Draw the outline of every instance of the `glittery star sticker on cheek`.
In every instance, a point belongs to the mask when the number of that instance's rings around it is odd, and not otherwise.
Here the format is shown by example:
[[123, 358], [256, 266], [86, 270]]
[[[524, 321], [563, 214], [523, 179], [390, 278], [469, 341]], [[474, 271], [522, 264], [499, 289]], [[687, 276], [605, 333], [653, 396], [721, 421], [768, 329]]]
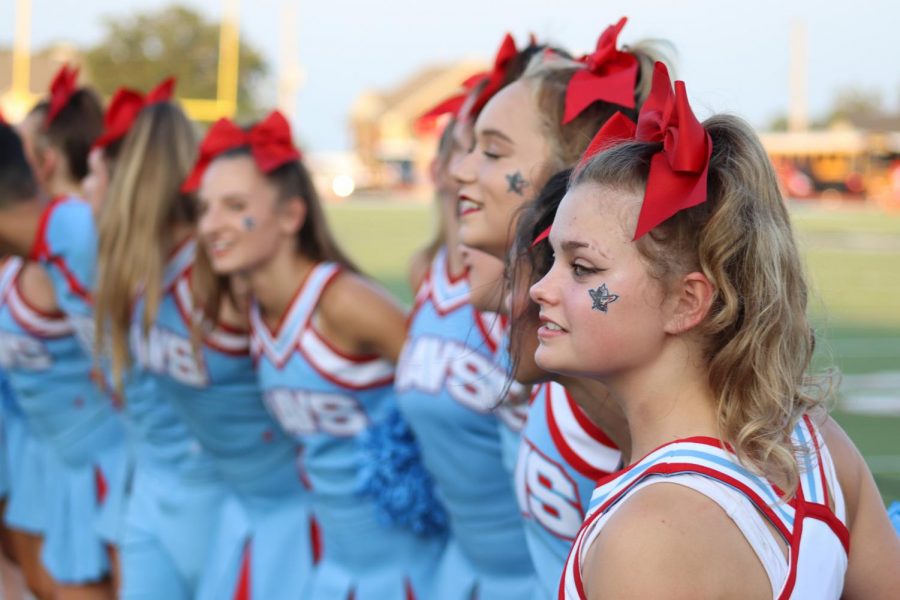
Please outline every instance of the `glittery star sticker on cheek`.
[[608, 305], [618, 300], [619, 296], [615, 294], [610, 294], [608, 290], [607, 286], [604, 282], [601, 286], [596, 289], [590, 289], [588, 290], [593, 303], [592, 308], [594, 310], [598, 310], [604, 313], [608, 313]]
[[508, 183], [508, 192], [511, 192], [521, 196], [524, 194], [524, 190], [529, 186], [529, 182], [525, 180], [520, 171], [505, 176]]

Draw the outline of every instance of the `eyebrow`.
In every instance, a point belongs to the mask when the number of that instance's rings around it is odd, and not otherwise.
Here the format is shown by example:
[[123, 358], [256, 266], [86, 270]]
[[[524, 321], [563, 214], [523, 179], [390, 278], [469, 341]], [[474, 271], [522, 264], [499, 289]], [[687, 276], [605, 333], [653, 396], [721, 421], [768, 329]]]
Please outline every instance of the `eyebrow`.
[[562, 242], [561, 247], [564, 251], [571, 252], [578, 249], [585, 248], [592, 250], [596, 252], [608, 260], [610, 258], [605, 252], [589, 243], [580, 241], [570, 240]]
[[497, 137], [505, 141], [510, 144], [516, 144], [511, 138], [501, 131], [496, 129], [486, 129], [481, 131], [481, 137]]

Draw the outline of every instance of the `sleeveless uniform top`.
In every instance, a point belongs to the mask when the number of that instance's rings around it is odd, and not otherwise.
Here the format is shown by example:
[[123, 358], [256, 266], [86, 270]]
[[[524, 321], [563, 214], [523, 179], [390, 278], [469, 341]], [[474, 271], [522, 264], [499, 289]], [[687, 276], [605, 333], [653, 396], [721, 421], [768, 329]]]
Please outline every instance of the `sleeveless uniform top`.
[[264, 405], [249, 348], [248, 333], [218, 325], [204, 340], [196, 357], [192, 343], [192, 325], [195, 313], [191, 289], [191, 274], [196, 246], [191, 238], [175, 250], [165, 268], [161, 299], [155, 321], [145, 336], [142, 327], [144, 303], [141, 298], [134, 307], [131, 334], [131, 345], [136, 365], [155, 379], [159, 394], [170, 399], [177, 413], [203, 448], [212, 458], [218, 472], [229, 487], [240, 494], [290, 493], [298, 489], [299, 477], [295, 469], [296, 444], [279, 429]]
[[[823, 438], [807, 415], [795, 426], [793, 442], [799, 448], [800, 482], [794, 498], [788, 504], [780, 500], [781, 492], [774, 485], [740, 465], [735, 455], [721, 441], [706, 437], [693, 437], [663, 445], [630, 467], [600, 482], [592, 498], [588, 516], [568, 558], [559, 590], [559, 597], [570, 599], [586, 598], [582, 577], [582, 562], [591, 544], [607, 521], [630, 493], [653, 483], [671, 482], [695, 489], [720, 505], [739, 528], [759, 558], [769, 576], [774, 599], [840, 598], [847, 566], [850, 534], [846, 526], [846, 508], [834, 465]], [[769, 527], [775, 529], [789, 550], [789, 559], [785, 558]]]
[[556, 592], [568, 554], [584, 520], [586, 510], [597, 481], [620, 468], [621, 453], [604, 432], [591, 421], [562, 385], [551, 381], [535, 388], [519, 451], [515, 482], [519, 506], [524, 519], [528, 546], [540, 583], [548, 599]]
[[[44, 211], [32, 255], [46, 266], [53, 280], [59, 306], [68, 317], [87, 354], [92, 356], [95, 348], [94, 323], [91, 290], [96, 273], [98, 235], [90, 204], [73, 197], [55, 199]], [[169, 398], [161, 394], [154, 379], [134, 368], [125, 378], [125, 414], [134, 454], [138, 462], [162, 475], [173, 475], [203, 482], [215, 481], [217, 477], [211, 463], [174, 409]], [[107, 382], [103, 374], [96, 377], [101, 384]]]
[[418, 439], [424, 464], [433, 477], [438, 495], [448, 512], [451, 537], [438, 576], [435, 598], [468, 598], [476, 588], [480, 598], [523, 598], [532, 595], [536, 583], [512, 483], [511, 470], [504, 464], [503, 431], [514, 431], [522, 418], [500, 402], [507, 385], [506, 371], [498, 365], [496, 356], [501, 340], [499, 317], [475, 310], [469, 302], [469, 286], [465, 277], [453, 278], [448, 274], [446, 249], [439, 250], [416, 296], [416, 303], [411, 315], [408, 337], [398, 366], [396, 385], [399, 406]]
[[303, 443], [302, 468], [310, 490], [311, 508], [321, 528], [321, 558], [309, 598], [345, 599], [353, 595], [356, 600], [404, 598], [409, 592], [424, 598], [425, 576], [433, 570], [433, 561], [439, 549], [438, 540], [419, 537], [405, 529], [383, 525], [376, 520], [374, 502], [357, 494], [362, 456], [358, 441], [367, 428], [384, 420], [395, 406], [393, 390], [394, 366], [377, 356], [350, 356], [332, 347], [317, 331], [312, 320], [320, 298], [327, 285], [342, 271], [339, 265], [322, 262], [311, 269], [274, 332], [263, 322], [257, 305], [251, 307], [252, 352], [257, 361], [258, 374], [267, 405], [286, 432]]
[[48, 314], [32, 306], [22, 295], [18, 286], [20, 274], [24, 264], [20, 258], [9, 258], [0, 268], [0, 367], [5, 370], [16, 398], [33, 434], [50, 445], [62, 461], [73, 466], [89, 465], [98, 450], [108, 444], [121, 443], [124, 434], [118, 414], [109, 399], [101, 393], [90, 376], [91, 360], [83, 351], [66, 316], [61, 313]]

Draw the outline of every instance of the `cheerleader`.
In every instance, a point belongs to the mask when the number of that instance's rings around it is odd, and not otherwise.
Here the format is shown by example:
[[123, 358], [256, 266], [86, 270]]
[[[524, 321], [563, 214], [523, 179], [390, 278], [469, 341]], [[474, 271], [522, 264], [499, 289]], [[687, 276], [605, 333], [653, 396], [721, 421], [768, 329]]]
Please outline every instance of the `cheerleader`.
[[900, 583], [895, 566], [900, 559], [900, 540], [894, 535], [868, 467], [844, 433], [826, 416], [822, 399], [807, 374], [814, 340], [806, 316], [807, 289], [788, 214], [767, 155], [749, 125], [732, 116], [715, 116], [700, 124], [692, 113], [681, 81], [673, 91], [665, 67], [659, 64], [636, 128], [621, 121], [597, 135], [595, 155], [577, 170], [548, 235], [555, 256], [550, 272], [530, 290], [541, 311], [537, 363], [545, 369], [595, 378], [605, 383], [627, 418], [635, 460], [624, 470], [601, 481], [592, 498], [589, 513], [570, 554], [560, 588], [560, 598], [701, 597], [793, 598], [892, 597]]
[[[355, 598], [359, 600], [428, 597], [428, 582], [443, 538], [428, 534], [428, 523], [411, 522], [408, 529], [379, 519], [378, 505], [358, 491], [368, 470], [382, 471], [386, 465], [368, 464], [363, 452], [366, 438], [384, 425], [394, 429], [393, 368], [405, 335], [404, 315], [377, 287], [359, 275], [332, 239], [308, 173], [292, 143], [288, 122], [277, 112], [245, 131], [224, 119], [212, 127], [202, 145], [198, 164], [186, 184], [187, 190], [199, 185], [200, 241], [216, 274], [243, 277], [252, 300], [250, 312], [252, 348], [266, 402], [285, 430], [303, 444], [302, 469], [310, 491], [310, 504], [321, 529], [322, 555], [307, 599]], [[390, 499], [417, 492], [400, 481], [386, 480]], [[205, 314], [216, 314], [217, 297], [202, 305]], [[432, 506], [410, 506], [429, 519]]]
[[[516, 456], [503, 451], [513, 444], [503, 444], [504, 437], [516, 437], [523, 421], [521, 413], [502, 402], [507, 386], [506, 369], [498, 362], [503, 335], [503, 320], [497, 314], [481, 312], [473, 307], [472, 298], [493, 288], [468, 281], [464, 256], [458, 245], [458, 183], [450, 174], [473, 145], [472, 124], [490, 98], [518, 78], [531, 58], [545, 49], [533, 44], [518, 52], [511, 36], [506, 36], [498, 52], [492, 70], [456, 101], [457, 109], [444, 135], [435, 171], [435, 180], [442, 199], [444, 245], [437, 250], [417, 291], [415, 305], [409, 320], [409, 332], [398, 366], [396, 384], [399, 406], [419, 439], [422, 455], [449, 516], [450, 536], [435, 577], [434, 598], [530, 598], [535, 592], [534, 572], [528, 553], [511, 482]], [[503, 262], [488, 256], [482, 273], [489, 279], [489, 270], [499, 277]], [[498, 296], [483, 301], [496, 311]], [[454, 101], [445, 101], [439, 106], [454, 107]]]
[[[9, 348], [10, 378], [30, 432], [45, 446], [39, 470], [21, 464], [22, 481], [44, 477], [46, 489], [21, 484], [22, 492], [35, 498], [24, 503], [15, 502], [19, 492], [14, 492], [9, 519], [17, 520], [20, 514], [39, 515], [44, 535], [42, 560], [58, 583], [58, 597], [81, 596], [104, 598], [112, 594], [112, 584], [106, 580], [110, 570], [107, 543], [112, 540], [95, 529], [98, 509], [107, 505], [106, 486], [122, 474], [125, 458], [124, 431], [109, 398], [100, 392], [90, 377], [92, 360], [80, 349], [73, 326], [61, 311], [54, 293], [54, 280], [63, 275], [51, 267], [46, 271], [35, 263], [25, 264], [13, 258], [4, 265], [3, 336]], [[43, 192], [52, 197], [51, 206], [81, 192], [79, 182], [86, 172], [86, 155], [91, 143], [100, 130], [102, 111], [94, 93], [76, 86], [77, 71], [64, 66], [51, 84], [50, 98], [33, 109], [20, 129]], [[34, 194], [7, 194], [17, 201], [33, 200]], [[34, 362], [20, 346], [43, 358]]]
[[[552, 221], [557, 206], [565, 192], [571, 170], [566, 170], [553, 176], [534, 201], [526, 206], [519, 219], [507, 274], [510, 290], [501, 307], [509, 314], [509, 360], [511, 368], [508, 376], [532, 389], [527, 421], [519, 442], [514, 482], [520, 513], [523, 517], [528, 548], [543, 596], [549, 598], [555, 595], [566, 558], [583, 520], [596, 480], [619, 468], [622, 458], [620, 448], [629, 449], [627, 425], [620, 409], [609, 398], [604, 385], [592, 380], [548, 373], [535, 365], [533, 357], [536, 344], [537, 309], [527, 296], [528, 287], [545, 273], [549, 265], [548, 248], [539, 235]], [[499, 306], [504, 264], [490, 255], [467, 247], [464, 252], [474, 307], [482, 309]]]
[[[100, 527], [112, 534], [120, 546], [123, 576], [121, 598], [194, 598], [224, 494], [214, 466], [167, 398], [161, 396], [153, 378], [140, 371], [124, 383], [126, 415], [135, 464], [130, 495], [125, 506], [125, 480], [107, 487], [113, 503], [102, 515]], [[0, 240], [17, 254], [29, 251], [49, 269], [57, 302], [77, 333], [85, 352], [92, 356], [96, 346], [93, 288], [97, 266], [98, 235], [93, 206], [72, 196], [35, 209], [34, 203], [23, 203], [22, 209], [4, 208], [0, 226]], [[195, 139], [192, 126], [176, 106], [157, 111], [166, 115], [155, 124], [167, 160], [184, 163], [183, 174], [193, 158]], [[138, 160], [125, 164], [124, 159], [112, 175], [130, 181], [137, 179], [143, 164]], [[111, 128], [108, 120], [99, 148], [105, 148]], [[180, 174], [172, 176], [174, 189], [178, 190]], [[158, 168], [161, 162], [148, 160], [149, 168]], [[124, 132], [116, 139], [124, 144]], [[152, 209], [144, 204], [142, 210]]]
[[[156, 539], [194, 573], [182, 590], [185, 598], [296, 598], [310, 581], [313, 562], [306, 494], [296, 462], [298, 446], [279, 429], [263, 403], [250, 354], [244, 314], [231, 302], [225, 302], [208, 329], [196, 332], [194, 198], [179, 190], [193, 162], [196, 147], [192, 127], [179, 108], [169, 100], [171, 81], [144, 96], [122, 92], [109, 110], [131, 115], [99, 218], [99, 261], [95, 298], [97, 335], [106, 331], [114, 381], [125, 380], [127, 406], [137, 422], [151, 424], [167, 407], [176, 419], [164, 432], [146, 431], [144, 445], [157, 456], [182, 454], [178, 461], [148, 460], [138, 462], [129, 513], [130, 533], [123, 546], [125, 556]], [[185, 487], [173, 474], [177, 466], [185, 467], [201, 456], [228, 492], [224, 499], [195, 485], [199, 502], [186, 503], [180, 519], [162, 522], [160, 507], [172, 502], [172, 487]], [[153, 557], [138, 555], [141, 560], [125, 567], [123, 597], [171, 597], [138, 569]], [[181, 470], [189, 483], [194, 476]], [[164, 582], [163, 572], [153, 579]]]
[[451, 166], [451, 173], [458, 183], [459, 239], [465, 245], [482, 250], [504, 260], [510, 249], [517, 211], [528, 201], [533, 200], [551, 175], [575, 164], [600, 126], [618, 111], [633, 119], [649, 89], [649, 73], [657, 53], [656, 49], [645, 43], [621, 50], [617, 48], [618, 36], [627, 21], [623, 19], [606, 29], [598, 40], [596, 50], [577, 62], [557, 52], [542, 52], [532, 60], [523, 76], [497, 93], [486, 102], [474, 125], [474, 145], [472, 150]]

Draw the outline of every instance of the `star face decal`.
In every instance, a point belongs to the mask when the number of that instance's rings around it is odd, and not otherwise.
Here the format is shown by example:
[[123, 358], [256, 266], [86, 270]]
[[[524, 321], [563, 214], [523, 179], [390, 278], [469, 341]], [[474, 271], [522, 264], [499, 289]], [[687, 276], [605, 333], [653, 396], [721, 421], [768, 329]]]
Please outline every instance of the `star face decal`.
[[608, 313], [608, 305], [618, 300], [619, 296], [615, 294], [610, 294], [608, 290], [607, 286], [604, 282], [601, 286], [596, 289], [589, 289], [589, 293], [593, 303], [592, 308], [594, 310], [598, 310], [604, 313]]
[[520, 171], [516, 172], [505, 176], [508, 183], [508, 192], [516, 193], [518, 195], [522, 196], [526, 187], [530, 184], [524, 179]]

